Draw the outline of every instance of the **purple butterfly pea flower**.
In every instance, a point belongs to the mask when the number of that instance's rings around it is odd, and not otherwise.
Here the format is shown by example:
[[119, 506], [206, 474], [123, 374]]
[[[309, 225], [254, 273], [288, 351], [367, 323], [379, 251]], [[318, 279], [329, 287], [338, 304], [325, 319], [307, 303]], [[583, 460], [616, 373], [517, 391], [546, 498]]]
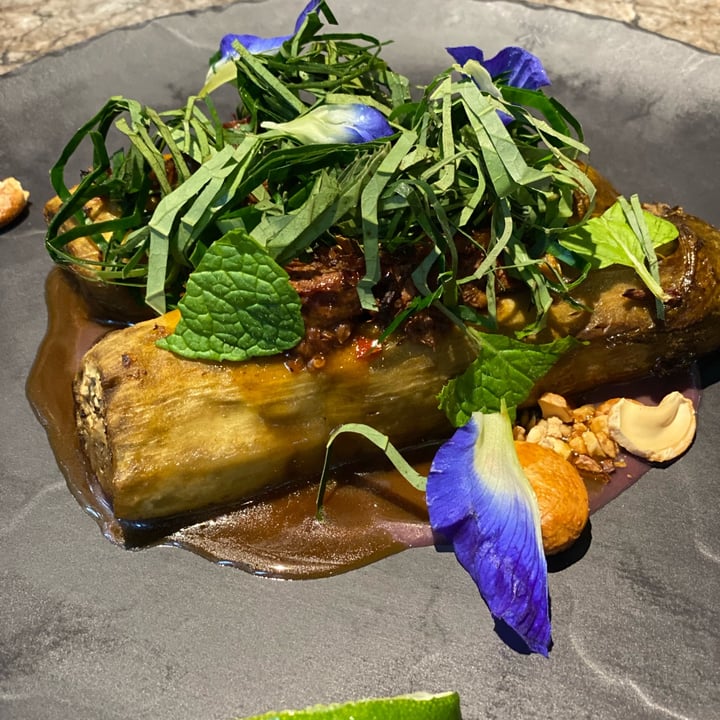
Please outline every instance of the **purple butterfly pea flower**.
[[386, 118], [379, 110], [361, 103], [352, 103], [348, 104], [331, 104], [318, 106], [304, 114], [285, 123], [278, 123], [267, 121], [261, 125], [265, 128], [279, 131], [293, 137], [305, 144], [340, 143], [356, 144], [363, 143], [391, 135], [395, 133]]
[[531, 651], [547, 656], [551, 643], [546, 557], [543, 550], [537, 501], [531, 486], [521, 467], [514, 447], [511, 424], [507, 412], [489, 414], [475, 413], [467, 424], [460, 428], [437, 452], [428, 475], [426, 493], [430, 522], [433, 530], [451, 542], [457, 559], [472, 577], [493, 616], [501, 620], [519, 635]]
[[551, 84], [549, 79], [539, 58], [525, 49], [514, 46], [505, 47], [492, 58], [485, 60], [483, 51], [475, 46], [459, 46], [446, 49], [456, 62], [462, 67], [468, 60], [476, 60], [487, 70], [493, 80], [500, 80], [506, 85], [519, 88], [534, 90]]
[[210, 69], [214, 72], [220, 66], [236, 58], [238, 54], [234, 47], [236, 41], [252, 54], [259, 54], [277, 51], [282, 47], [283, 43], [293, 38], [301, 28], [305, 18], [319, 6], [322, 0], [310, 0], [298, 16], [293, 34], [265, 38], [249, 34], [226, 34], [221, 40], [220, 45], [219, 56]]

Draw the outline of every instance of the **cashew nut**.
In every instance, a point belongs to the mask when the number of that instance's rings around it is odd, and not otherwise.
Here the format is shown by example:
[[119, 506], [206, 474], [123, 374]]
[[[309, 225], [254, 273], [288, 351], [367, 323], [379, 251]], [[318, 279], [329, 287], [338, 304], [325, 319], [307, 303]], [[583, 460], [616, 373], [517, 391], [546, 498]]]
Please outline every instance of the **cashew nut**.
[[632, 454], [645, 458], [653, 462], [665, 462], [681, 455], [692, 443], [696, 430], [696, 417], [693, 402], [675, 390], [665, 396], [657, 406], [646, 405], [635, 400], [624, 398], [617, 401], [612, 407], [608, 416], [608, 430], [611, 437], [622, 447]]
[[539, 399], [538, 403], [544, 418], [555, 417], [559, 418], [563, 422], [568, 423], [573, 421], [573, 415], [572, 410], [565, 398], [555, 393], [545, 392]]

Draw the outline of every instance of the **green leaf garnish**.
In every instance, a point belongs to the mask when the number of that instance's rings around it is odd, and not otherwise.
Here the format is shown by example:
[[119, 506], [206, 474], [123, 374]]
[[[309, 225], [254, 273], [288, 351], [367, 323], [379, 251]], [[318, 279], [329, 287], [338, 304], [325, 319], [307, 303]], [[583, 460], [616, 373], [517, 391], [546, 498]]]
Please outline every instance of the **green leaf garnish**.
[[366, 273], [357, 286], [361, 304], [365, 309], [374, 310], [375, 302], [372, 293], [372, 286], [380, 279], [379, 246], [379, 221], [378, 217], [380, 196], [402, 161], [409, 152], [416, 139], [416, 134], [412, 132], [406, 132], [401, 135], [379, 166], [377, 171], [369, 181], [362, 193], [361, 200], [362, 224], [366, 269]]
[[678, 230], [672, 223], [641, 209], [636, 197], [629, 205], [625, 199], [620, 199], [598, 217], [594, 218], [559, 235], [558, 240], [563, 247], [585, 258], [592, 268], [602, 268], [615, 264], [632, 267], [653, 295], [660, 300], [667, 300], [667, 296], [660, 285], [657, 276], [657, 261], [654, 250], [677, 238]]
[[456, 428], [464, 425], [470, 418], [473, 412], [498, 413], [504, 405], [512, 411], [526, 400], [537, 380], [544, 376], [563, 354], [580, 343], [570, 336], [554, 340], [549, 343], [535, 345], [499, 334], [470, 332], [479, 344], [479, 355], [463, 374], [449, 381], [442, 390], [439, 397], [439, 405]]
[[388, 437], [371, 426], [360, 423], [346, 423], [334, 429], [329, 436], [326, 446], [326, 451], [324, 463], [319, 483], [316, 504], [316, 514], [319, 520], [322, 516], [322, 506], [327, 483], [327, 475], [330, 465], [331, 448], [336, 439], [342, 434], [351, 433], [362, 436], [379, 448], [407, 482], [420, 491], [424, 491], [427, 481], [426, 477], [417, 472], [404, 458], [400, 452], [393, 446]]
[[277, 354], [296, 345], [304, 335], [304, 325], [300, 310], [300, 300], [285, 272], [252, 237], [242, 230], [233, 230], [214, 243], [206, 252], [196, 271], [189, 279], [186, 293], [179, 305], [182, 317], [173, 334], [159, 341], [157, 345], [188, 358], [239, 361], [254, 357]]

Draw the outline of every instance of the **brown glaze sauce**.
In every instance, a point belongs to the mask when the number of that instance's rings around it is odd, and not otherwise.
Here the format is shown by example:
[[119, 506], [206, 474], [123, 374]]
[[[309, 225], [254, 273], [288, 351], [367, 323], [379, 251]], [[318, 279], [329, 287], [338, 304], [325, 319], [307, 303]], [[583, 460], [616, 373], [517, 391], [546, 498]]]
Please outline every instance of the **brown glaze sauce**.
[[[428, 522], [424, 496], [378, 458], [377, 467], [346, 467], [334, 469], [326, 494], [322, 521], [315, 519], [317, 485], [312, 483], [285, 489], [209, 516], [187, 516], [145, 524], [130, 524], [117, 519], [85, 460], [76, 430], [71, 384], [86, 350], [114, 326], [96, 322], [74, 279], [66, 272], [55, 267], [46, 281], [47, 330], [28, 378], [27, 396], [46, 432], [53, 451], [69, 487], [78, 502], [96, 520], [106, 538], [130, 550], [163, 544], [181, 547], [216, 562], [240, 568], [257, 575], [297, 579], [330, 576], [368, 564], [409, 548], [442, 543], [442, 538], [434, 538]], [[618, 469], [606, 484], [587, 480], [592, 513], [610, 501], [641, 477], [647, 466], [629, 457], [626, 468]], [[426, 474], [434, 448], [416, 451], [411, 459]]]

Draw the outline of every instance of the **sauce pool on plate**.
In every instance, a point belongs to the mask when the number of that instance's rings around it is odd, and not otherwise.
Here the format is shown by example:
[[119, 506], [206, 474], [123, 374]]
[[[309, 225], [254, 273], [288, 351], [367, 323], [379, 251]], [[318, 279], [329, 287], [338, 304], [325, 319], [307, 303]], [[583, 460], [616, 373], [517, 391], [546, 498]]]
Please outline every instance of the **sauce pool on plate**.
[[[112, 508], [86, 462], [75, 426], [72, 380], [87, 349], [114, 326], [96, 321], [73, 276], [57, 267], [50, 271], [45, 285], [49, 324], [28, 379], [26, 394], [46, 432], [53, 451], [70, 489], [81, 506], [95, 519], [107, 539], [130, 550], [164, 544], [184, 548], [215, 562], [236, 567], [257, 575], [292, 579], [325, 577], [352, 570], [406, 549], [443, 543], [442, 538], [435, 538], [429, 526], [424, 494], [413, 488], [378, 455], [376, 467], [335, 467], [325, 496], [323, 520], [316, 519], [317, 482], [282, 487], [235, 508], [147, 523], [127, 523], [115, 517]], [[617, 469], [606, 483], [587, 479], [591, 513], [611, 501], [640, 477], [648, 466], [633, 458], [626, 458], [627, 467]], [[423, 448], [410, 453], [420, 471], [426, 474], [434, 448]], [[653, 395], [653, 389], [634, 385], [632, 393]], [[685, 375], [677, 381], [687, 387], [692, 384]], [[692, 387], [687, 391], [697, 401], [700, 393]], [[666, 392], [668, 381], [661, 383]]]

